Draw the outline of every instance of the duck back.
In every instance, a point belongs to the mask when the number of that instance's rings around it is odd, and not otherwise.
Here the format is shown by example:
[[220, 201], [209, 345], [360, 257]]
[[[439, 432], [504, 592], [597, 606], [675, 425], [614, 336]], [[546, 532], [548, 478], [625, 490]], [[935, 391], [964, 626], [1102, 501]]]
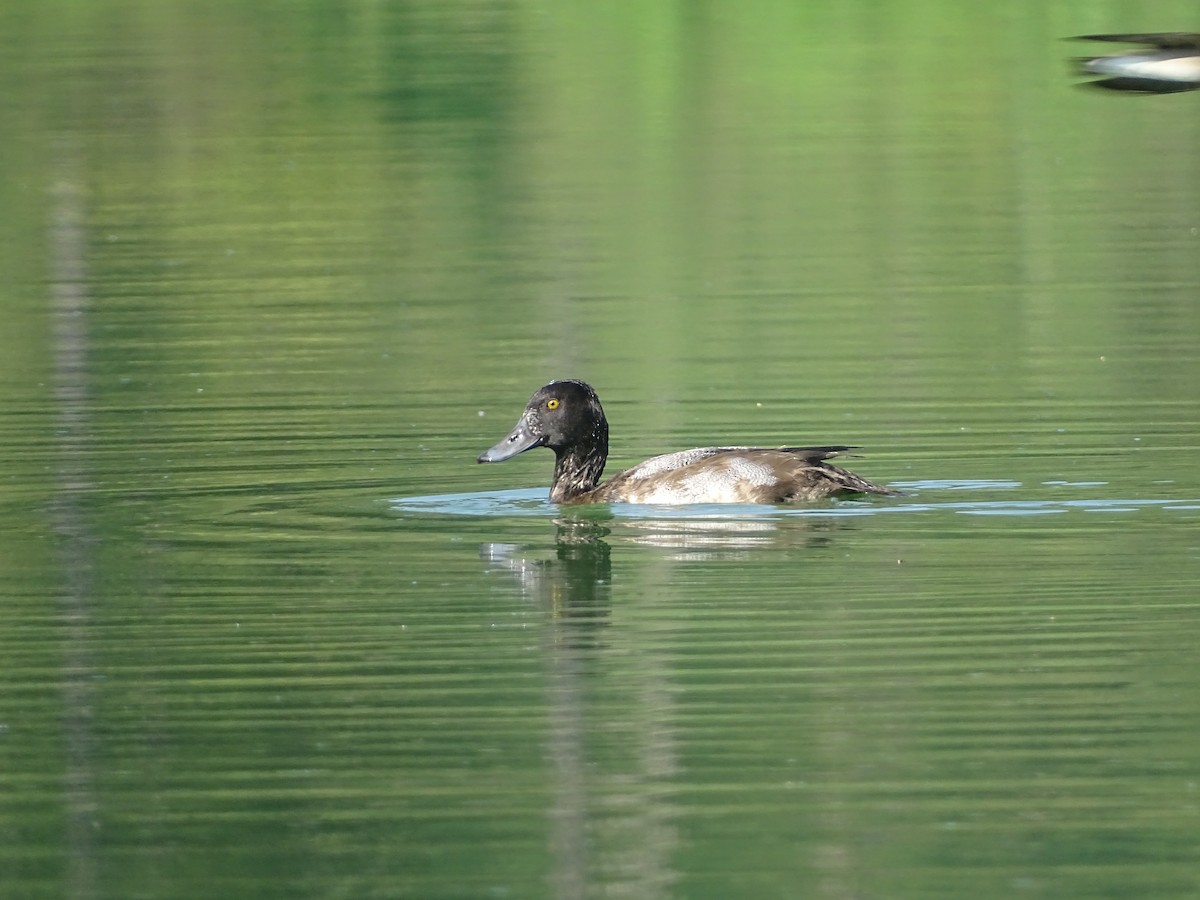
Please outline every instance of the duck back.
[[825, 461], [850, 447], [830, 446], [810, 448], [781, 448], [723, 447], [697, 448], [654, 457], [615, 476], [589, 493], [585, 499], [589, 502], [621, 502], [659, 504], [716, 503], [750, 503], [773, 504], [805, 501], [855, 493], [897, 494]]

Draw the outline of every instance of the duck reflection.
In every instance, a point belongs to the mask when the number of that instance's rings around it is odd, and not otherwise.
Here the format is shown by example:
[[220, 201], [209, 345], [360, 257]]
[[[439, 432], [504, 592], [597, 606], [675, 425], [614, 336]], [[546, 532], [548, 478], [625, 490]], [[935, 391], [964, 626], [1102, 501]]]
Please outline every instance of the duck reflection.
[[763, 550], [828, 548], [837, 536], [855, 528], [856, 514], [846, 514], [845, 503], [837, 515], [774, 518], [764, 515], [744, 517], [714, 516], [679, 516], [636, 518], [565, 517], [554, 520], [556, 531], [553, 552], [530, 545], [487, 543], [480, 545], [480, 556], [493, 567], [515, 576], [528, 598], [545, 602], [560, 615], [573, 616], [606, 603], [611, 573], [610, 543], [655, 547], [667, 551], [666, 559], [678, 561], [744, 560]]
[[480, 546], [480, 556], [495, 571], [503, 571], [515, 578], [526, 598], [543, 604], [551, 610], [555, 621], [565, 625], [575, 623], [583, 628], [568, 634], [574, 642], [587, 638], [587, 627], [605, 624], [610, 611], [611, 564], [610, 547], [602, 538], [609, 533], [607, 528], [591, 522], [560, 522], [556, 523], [556, 539], [552, 549], [530, 545], [499, 543], [485, 543]]
[[[482, 544], [480, 554], [492, 570], [515, 577], [524, 595], [551, 611], [540, 653], [545, 662], [548, 720], [547, 754], [553, 765], [553, 799], [550, 810], [551, 897], [580, 898], [593, 894], [598, 884], [615, 893], [642, 898], [668, 898], [678, 877], [672, 863], [678, 850], [677, 813], [669, 789], [678, 770], [677, 726], [669, 664], [652, 644], [636, 639], [636, 629], [625, 623], [621, 653], [603, 653], [599, 635], [612, 626], [612, 577], [608, 527], [593, 520], [557, 520], [554, 547], [499, 543]], [[620, 713], [603, 703], [605, 695], [621, 696]], [[613, 741], [613, 720], [619, 720], [620, 741]]]
[[765, 516], [734, 518], [728, 516], [600, 519], [593, 515], [585, 519], [557, 518], [553, 552], [529, 544], [487, 543], [480, 545], [480, 557], [494, 569], [506, 571], [518, 580], [526, 597], [546, 602], [559, 614], [570, 616], [606, 601], [611, 572], [610, 543], [625, 543], [668, 550], [667, 559], [678, 561], [717, 560], [744, 560], [763, 550], [794, 549], [818, 549], [830, 546], [837, 536], [855, 528], [855, 515], [841, 515], [774, 518]]
[[656, 600], [646, 583], [625, 588], [613, 578], [612, 549], [661, 548], [649, 565], [661, 568], [662, 562], [743, 558], [757, 554], [825, 546], [856, 522], [853, 516], [669, 516], [635, 519], [596, 509], [583, 514], [572, 512], [554, 520], [553, 543], [484, 543], [478, 549], [489, 570], [515, 580], [526, 599], [547, 611], [538, 654], [543, 661], [547, 706], [547, 752], [553, 771], [550, 817], [551, 895], [557, 898], [583, 898], [601, 884], [614, 893], [643, 898], [672, 897], [679, 876], [673, 865], [679, 846], [675, 792], [681, 770], [679, 688], [671, 646], [645, 620]]
[[705, 518], [677, 518], [634, 520], [623, 523], [631, 543], [659, 548], [670, 551], [670, 558], [677, 561], [700, 560], [741, 560], [749, 558], [762, 550], [788, 548], [813, 549], [830, 545], [837, 533], [852, 528], [850, 517], [826, 518], [813, 516], [778, 520], [759, 517], [749, 519]]

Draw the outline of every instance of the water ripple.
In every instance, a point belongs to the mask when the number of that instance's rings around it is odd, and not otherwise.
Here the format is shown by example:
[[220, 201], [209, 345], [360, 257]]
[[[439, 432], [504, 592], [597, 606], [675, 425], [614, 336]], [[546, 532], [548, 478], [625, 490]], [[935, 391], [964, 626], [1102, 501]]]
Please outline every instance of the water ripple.
[[[862, 516], [943, 512], [979, 516], [1042, 516], [1072, 512], [1131, 513], [1146, 508], [1180, 511], [1200, 511], [1200, 499], [1123, 498], [1015, 499], [922, 502], [912, 498], [924, 491], [1005, 491], [1020, 487], [1020, 482], [952, 480], [894, 483], [909, 496], [896, 501], [871, 500], [843, 500], [801, 507], [742, 504], [699, 504], [683, 506], [620, 504], [570, 508], [570, 512], [584, 518], [593, 516], [626, 518], [731, 519]], [[404, 515], [441, 515], [479, 517], [562, 517], [564, 510], [549, 502], [546, 490], [536, 488], [434, 495], [389, 499], [391, 511]], [[1078, 483], [1069, 486], [1095, 488], [1099, 483]], [[1065, 487], [1067, 483], [1055, 483], [1052, 487]]]

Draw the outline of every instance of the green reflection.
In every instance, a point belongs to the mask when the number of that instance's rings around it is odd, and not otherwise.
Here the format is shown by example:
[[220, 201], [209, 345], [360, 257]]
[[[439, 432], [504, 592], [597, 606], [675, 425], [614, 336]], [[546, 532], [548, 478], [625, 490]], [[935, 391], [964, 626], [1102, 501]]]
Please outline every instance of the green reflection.
[[[0, 441], [7, 450], [0, 500], [0, 895], [17, 897], [642, 896], [1173, 896], [1193, 890], [1196, 860], [1196, 445], [1200, 266], [1194, 97], [1104, 97], [1073, 85], [1064, 35], [1143, 28], [1088, 5], [876, 4], [186, 3], [10, 2], [0, 13], [2, 307]], [[613, 428], [614, 470], [655, 453], [722, 443], [862, 443], [864, 474], [911, 486], [914, 496], [884, 514], [818, 510], [716, 523], [612, 511], [562, 517], [531, 493], [520, 508], [465, 516], [396, 509], [389, 497], [484, 496], [547, 482], [544, 459], [487, 471], [473, 461], [534, 388], [552, 377], [584, 377], [602, 390]], [[1188, 27], [1189, 5], [1168, 2], [1150, 27]]]

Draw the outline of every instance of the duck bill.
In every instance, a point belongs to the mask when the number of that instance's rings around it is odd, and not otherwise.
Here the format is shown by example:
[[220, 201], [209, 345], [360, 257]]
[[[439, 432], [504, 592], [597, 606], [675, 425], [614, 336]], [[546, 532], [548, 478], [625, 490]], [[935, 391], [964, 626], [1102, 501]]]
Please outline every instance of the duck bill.
[[478, 463], [500, 462], [511, 458], [525, 451], [544, 445], [545, 439], [544, 435], [536, 434], [529, 428], [525, 418], [522, 418], [508, 436], [478, 457]]

